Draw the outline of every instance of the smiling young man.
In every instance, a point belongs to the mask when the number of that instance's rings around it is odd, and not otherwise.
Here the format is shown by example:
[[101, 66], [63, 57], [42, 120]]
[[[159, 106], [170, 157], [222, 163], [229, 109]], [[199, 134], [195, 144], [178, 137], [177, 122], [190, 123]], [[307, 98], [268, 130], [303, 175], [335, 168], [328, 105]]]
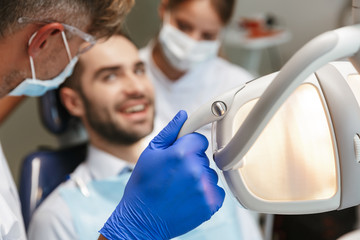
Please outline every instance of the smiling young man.
[[[69, 180], [56, 189], [35, 213], [29, 228], [29, 239], [39, 240], [46, 239], [58, 240], [75, 239], [96, 239], [99, 230], [107, 218], [120, 200], [122, 194], [116, 194], [116, 199], [111, 192], [104, 193], [108, 179], [119, 174], [123, 181], [114, 181], [112, 186], [116, 186], [118, 193], [123, 191], [129, 176], [129, 170], [133, 168], [145, 146], [141, 140], [153, 130], [154, 108], [154, 95], [153, 88], [145, 73], [144, 63], [140, 60], [136, 47], [127, 39], [120, 35], [115, 35], [104, 42], [100, 42], [86, 53], [81, 56], [72, 76], [66, 80], [60, 91], [61, 100], [70, 114], [79, 118], [87, 131], [89, 138], [87, 160], [76, 169]], [[78, 186], [83, 186], [90, 195], [83, 196]], [[102, 198], [92, 184], [101, 185]], [[105, 207], [111, 203], [110, 207]]]

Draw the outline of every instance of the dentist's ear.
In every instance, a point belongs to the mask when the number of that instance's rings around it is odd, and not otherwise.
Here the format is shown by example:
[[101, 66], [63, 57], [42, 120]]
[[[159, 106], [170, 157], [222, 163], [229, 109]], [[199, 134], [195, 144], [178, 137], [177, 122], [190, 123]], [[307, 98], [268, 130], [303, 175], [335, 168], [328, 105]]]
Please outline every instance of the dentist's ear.
[[62, 24], [58, 23], [49, 23], [42, 27], [31, 37], [29, 41], [28, 52], [29, 56], [36, 57], [37, 54], [43, 49], [47, 47], [49, 40], [64, 31], [64, 28]]

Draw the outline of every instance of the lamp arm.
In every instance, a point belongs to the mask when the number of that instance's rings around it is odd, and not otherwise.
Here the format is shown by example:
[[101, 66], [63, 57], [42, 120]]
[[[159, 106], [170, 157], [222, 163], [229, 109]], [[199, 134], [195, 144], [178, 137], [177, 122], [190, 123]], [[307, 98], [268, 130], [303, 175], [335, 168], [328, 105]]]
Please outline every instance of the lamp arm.
[[360, 24], [341, 28], [331, 31], [322, 34], [312, 40], [299, 50], [294, 55], [283, 67], [262, 95], [243, 123], [229, 143], [223, 148], [218, 150], [214, 155], [215, 161], [218, 157], [223, 162], [228, 163], [222, 166], [218, 166], [223, 170], [230, 170], [236, 163], [231, 159], [242, 159], [245, 155], [282, 104], [301, 83], [311, 74], [330, 61], [333, 61], [337, 59], [352, 56], [358, 52], [360, 47]]
[[205, 104], [200, 106], [194, 113], [190, 115], [187, 121], [185, 122], [178, 135], [178, 139], [179, 138], [189, 133], [191, 133], [207, 124], [220, 120], [225, 117], [233, 102], [236, 94], [238, 92], [245, 87], [245, 84], [242, 85], [215, 98]]

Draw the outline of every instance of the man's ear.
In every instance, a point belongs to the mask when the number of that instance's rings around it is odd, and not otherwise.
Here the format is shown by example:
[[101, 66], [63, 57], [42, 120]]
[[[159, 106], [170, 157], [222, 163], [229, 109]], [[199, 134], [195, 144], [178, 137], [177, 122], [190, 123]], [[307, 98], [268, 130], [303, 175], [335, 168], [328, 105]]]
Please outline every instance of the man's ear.
[[49, 23], [39, 29], [32, 37], [29, 42], [28, 52], [29, 56], [35, 57], [41, 50], [47, 47], [49, 41], [53, 40], [54, 37], [58, 37], [57, 35], [64, 31], [64, 27], [62, 24], [58, 23]]
[[167, 10], [168, 6], [168, 0], [161, 0], [161, 2], [159, 6], [158, 11], [159, 16], [162, 21], [164, 20], [164, 15]]
[[81, 98], [77, 92], [70, 88], [66, 87], [62, 87], [59, 91], [60, 97], [62, 103], [70, 114], [77, 117], [81, 118], [85, 114], [85, 110], [83, 102]]

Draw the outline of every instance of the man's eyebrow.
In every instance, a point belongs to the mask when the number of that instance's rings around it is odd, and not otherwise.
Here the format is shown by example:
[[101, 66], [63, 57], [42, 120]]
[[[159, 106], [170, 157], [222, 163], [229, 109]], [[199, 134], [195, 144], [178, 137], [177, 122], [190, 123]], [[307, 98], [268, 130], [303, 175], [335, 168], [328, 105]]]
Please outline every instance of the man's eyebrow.
[[109, 66], [111, 67], [107, 67], [101, 68], [94, 73], [94, 77], [95, 79], [99, 77], [99, 75], [100, 75], [105, 72], [113, 72], [121, 70], [123, 68], [120, 66]]

